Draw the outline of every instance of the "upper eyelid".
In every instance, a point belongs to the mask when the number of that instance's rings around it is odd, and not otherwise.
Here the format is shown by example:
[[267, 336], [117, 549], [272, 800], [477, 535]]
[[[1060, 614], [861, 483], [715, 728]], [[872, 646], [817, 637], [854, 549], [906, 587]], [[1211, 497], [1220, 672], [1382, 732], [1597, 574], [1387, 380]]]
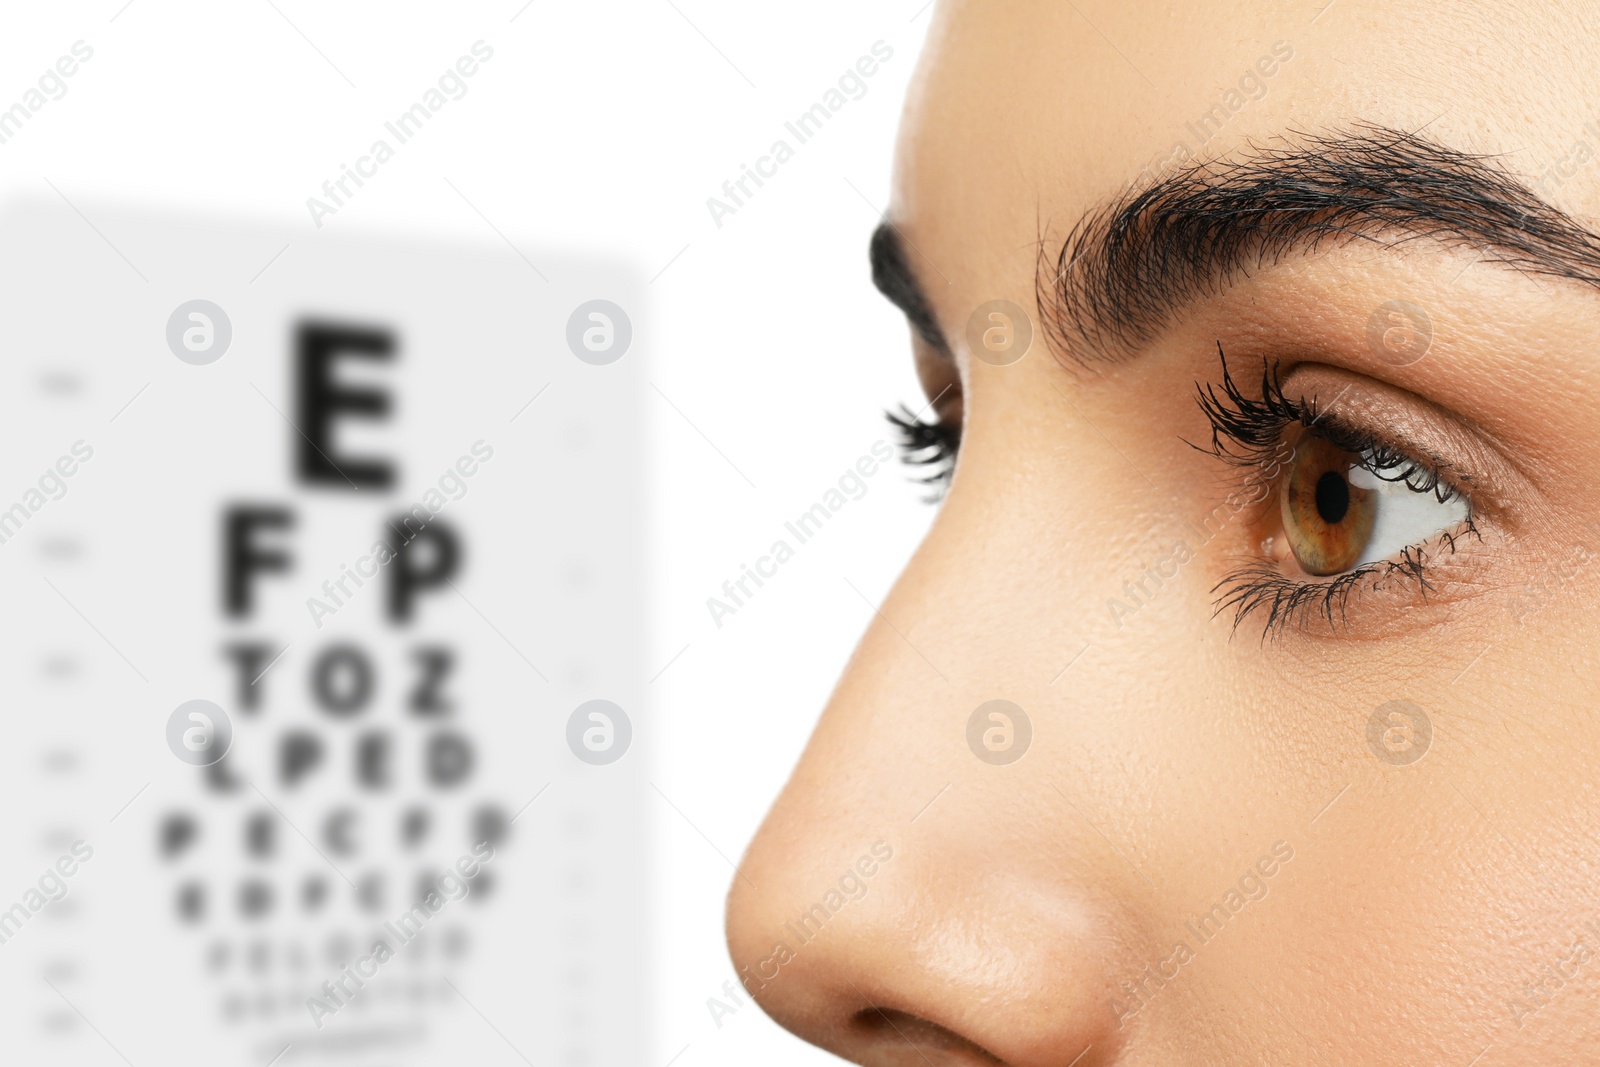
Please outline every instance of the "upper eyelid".
[[1533, 498], [1528, 478], [1496, 440], [1452, 412], [1406, 390], [1325, 364], [1300, 364], [1284, 374], [1283, 387], [1293, 394], [1342, 395], [1337, 410], [1326, 415], [1416, 460], [1424, 461], [1468, 499], [1474, 514], [1490, 517], [1503, 524], [1515, 521], [1510, 502]]
[[[1365, 455], [1375, 445], [1403, 461], [1420, 468], [1444, 486], [1470, 503], [1473, 491], [1471, 474], [1460, 470], [1447, 458], [1417, 447], [1409, 442], [1390, 438], [1382, 428], [1350, 425], [1332, 415], [1317, 421], [1316, 425], [1324, 428], [1320, 433], [1331, 443], [1353, 453]], [[1312, 432], [1318, 432], [1315, 427], [1307, 427]], [[1387, 463], [1380, 469], [1389, 469]]]
[[[1221, 381], [1198, 386], [1199, 402], [1212, 424], [1214, 445], [1205, 450], [1240, 465], [1258, 465], [1267, 451], [1279, 445], [1282, 424], [1308, 421], [1322, 429], [1322, 435], [1356, 452], [1356, 444], [1375, 443], [1401, 455], [1441, 478], [1468, 500], [1475, 513], [1495, 515], [1505, 510], [1497, 503], [1515, 497], [1526, 498], [1527, 479], [1494, 443], [1453, 413], [1409, 391], [1329, 363], [1306, 361], [1284, 366], [1271, 357], [1245, 356], [1246, 367], [1260, 357], [1262, 370], [1259, 384], [1251, 375], [1235, 376], [1240, 357], [1228, 354], [1218, 342], [1218, 354], [1222, 367]], [[1279, 426], [1267, 425], [1271, 414], [1284, 420]]]

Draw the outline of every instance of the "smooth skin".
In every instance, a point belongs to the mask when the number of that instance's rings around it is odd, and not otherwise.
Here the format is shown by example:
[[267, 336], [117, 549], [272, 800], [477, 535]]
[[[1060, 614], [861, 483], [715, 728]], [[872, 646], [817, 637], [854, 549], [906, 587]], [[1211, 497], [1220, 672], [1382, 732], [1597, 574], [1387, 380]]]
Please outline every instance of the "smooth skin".
[[[891, 215], [954, 358], [914, 343], [924, 389], [965, 434], [956, 475], [931, 531], [874, 620], [732, 886], [727, 927], [733, 962], [760, 1005], [785, 1027], [850, 1061], [874, 1065], [1569, 1064], [1600, 1063], [1600, 619], [1592, 608], [1600, 591], [1600, 292], [1580, 283], [1518, 273], [1459, 247], [1362, 242], [1284, 258], [1180, 308], [1155, 338], [1119, 362], [1081, 362], [1042, 340], [1009, 367], [972, 358], [966, 320], [983, 303], [1005, 298], [1033, 314], [1041, 230], [1053, 256], [1066, 229], [1161, 159], [1279, 41], [1294, 53], [1202, 148], [1224, 158], [1299, 131], [1346, 130], [1362, 120], [1486, 155], [1592, 229], [1600, 201], [1600, 9], [1562, 0], [1493, 5], [1347, 0], [1285, 4], [940, 1], [905, 116]], [[1219, 380], [1218, 343], [1237, 369], [1280, 360], [1296, 390], [1333, 395], [1473, 472], [1480, 537], [1436, 565], [1430, 596], [1396, 590], [1357, 599], [1343, 627], [1291, 627], [1264, 640], [1260, 623], [1216, 616], [1215, 585], [1263, 545], [1256, 513], [1207, 525], [1238, 474], [1185, 443], [1210, 440], [1194, 387]], [[1025, 709], [1034, 732], [1024, 757], [1006, 766], [977, 759], [966, 735], [973, 709], [999, 698]], [[1395, 298], [1429, 309], [1434, 337], [1424, 359], [1397, 367], [1368, 344], [1372, 310]], [[1420, 760], [1392, 763], [1368, 742], [1373, 712], [1396, 699], [1424, 708], [1434, 733]], [[1135, 605], [1123, 592], [1182, 544], [1190, 555]], [[827, 896], [879, 841], [893, 851], [830, 903]], [[1221, 903], [1225, 920], [1197, 935], [1193, 923]]]

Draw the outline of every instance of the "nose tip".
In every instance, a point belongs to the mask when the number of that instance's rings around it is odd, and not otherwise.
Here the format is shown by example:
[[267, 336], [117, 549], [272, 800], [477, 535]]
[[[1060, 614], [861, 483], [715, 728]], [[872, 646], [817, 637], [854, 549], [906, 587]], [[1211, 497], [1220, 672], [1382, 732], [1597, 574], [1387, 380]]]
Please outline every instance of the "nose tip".
[[1019, 1067], [1103, 1067], [1116, 1061], [1121, 1046], [1103, 946], [1113, 943], [1105, 907], [1051, 879], [1037, 880], [978, 856], [962, 857], [923, 839], [896, 843], [857, 897], [828, 898], [835, 881], [827, 875], [813, 882], [799, 873], [857, 869], [850, 854], [831, 849], [828, 859], [794, 864], [796, 842], [789, 840], [787, 867], [776, 863], [764, 829], [744, 865], [752, 880], [737, 879], [729, 900], [728, 934], [731, 954], [746, 989], [782, 1026], [848, 1060], [866, 1065], [948, 1067], [1004, 1064]]

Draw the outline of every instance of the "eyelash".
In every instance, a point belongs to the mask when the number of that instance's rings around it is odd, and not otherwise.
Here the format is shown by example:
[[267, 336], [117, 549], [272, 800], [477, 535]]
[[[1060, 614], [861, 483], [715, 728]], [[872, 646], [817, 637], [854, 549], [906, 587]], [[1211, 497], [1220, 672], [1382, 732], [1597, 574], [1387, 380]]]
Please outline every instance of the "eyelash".
[[[1459, 536], [1480, 536], [1473, 522], [1470, 495], [1445, 475], [1450, 465], [1438, 457], [1421, 459], [1357, 427], [1342, 424], [1319, 409], [1316, 400], [1294, 399], [1284, 393], [1277, 363], [1263, 366], [1260, 400], [1245, 395], [1230, 374], [1219, 343], [1222, 372], [1221, 386], [1196, 384], [1196, 400], [1212, 426], [1211, 447], [1193, 446], [1237, 468], [1274, 480], [1283, 461], [1284, 431], [1295, 424], [1341, 449], [1362, 456], [1362, 466], [1376, 477], [1403, 483], [1414, 492], [1431, 493], [1442, 503], [1459, 497], [1467, 499], [1468, 515], [1462, 527], [1440, 533], [1436, 552], [1454, 552]], [[1424, 598], [1433, 588], [1428, 577], [1429, 553], [1419, 546], [1408, 546], [1398, 559], [1368, 564], [1324, 582], [1296, 581], [1260, 564], [1243, 567], [1223, 579], [1211, 590], [1219, 595], [1215, 614], [1234, 611], [1233, 630], [1258, 611], [1265, 611], [1263, 640], [1280, 635], [1289, 625], [1305, 630], [1313, 618], [1323, 618], [1331, 630], [1343, 625], [1351, 596], [1360, 588], [1373, 588], [1392, 575], [1415, 583]], [[1467, 476], [1455, 473], [1456, 482], [1471, 481]]]
[[891, 427], [901, 462], [921, 472], [910, 480], [931, 489], [925, 502], [936, 503], [943, 499], [951, 478], [961, 439], [961, 428], [941, 421], [924, 421], [903, 404], [897, 410], [887, 410], [884, 414]]

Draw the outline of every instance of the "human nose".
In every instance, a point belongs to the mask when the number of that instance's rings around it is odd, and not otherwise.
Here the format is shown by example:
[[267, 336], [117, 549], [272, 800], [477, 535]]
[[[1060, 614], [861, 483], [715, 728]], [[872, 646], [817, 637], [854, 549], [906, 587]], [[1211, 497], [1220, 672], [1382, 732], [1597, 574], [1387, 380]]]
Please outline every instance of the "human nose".
[[[987, 743], [1015, 742], [1022, 724], [977, 715], [978, 731], [966, 728], [988, 695], [962, 683], [958, 668], [945, 677], [914, 648], [929, 591], [910, 572], [869, 629], [795, 773], [747, 853], [729, 897], [729, 947], [744, 988], [783, 1026], [845, 1058], [866, 1065], [1015, 1065], [1019, 1067], [1100, 1067], [1117, 1062], [1122, 1045], [1112, 976], [1132, 913], [1104, 845], [1051, 784], [1071, 771], [1041, 756], [1007, 765], [979, 754]], [[984, 664], [983, 677], [1005, 675], [1005, 649], [968, 646], [964, 655]]]

